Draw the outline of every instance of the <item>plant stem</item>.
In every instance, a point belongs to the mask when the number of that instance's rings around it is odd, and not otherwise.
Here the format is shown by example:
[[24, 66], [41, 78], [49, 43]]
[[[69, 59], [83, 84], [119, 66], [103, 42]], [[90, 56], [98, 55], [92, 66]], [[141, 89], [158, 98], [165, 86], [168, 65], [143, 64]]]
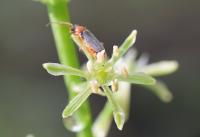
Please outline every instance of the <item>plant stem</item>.
[[98, 116], [95, 122], [94, 121], [93, 130], [93, 135], [96, 137], [106, 137], [108, 133], [110, 128], [111, 128], [111, 126], [113, 119], [113, 113], [111, 104], [107, 101], [107, 103], [105, 105], [103, 109]]
[[[69, 33], [68, 27], [57, 24], [51, 24], [52, 28], [53, 34], [55, 41], [59, 59], [61, 63], [65, 65], [70, 66], [77, 68], [79, 68], [79, 62], [77, 58], [77, 54], [74, 46]], [[69, 17], [68, 6], [68, 2], [63, 0], [49, 0], [49, 3], [48, 1], [46, 2], [48, 9], [48, 14], [51, 22], [67, 21], [68, 22], [70, 21]], [[87, 103], [86, 101], [79, 109], [76, 113], [77, 116], [79, 120], [83, 123], [85, 123], [86, 127], [76, 135], [79, 137], [92, 137], [91, 128], [91, 115], [89, 105], [88, 101]], [[72, 89], [73, 85], [81, 82], [80, 78], [73, 76], [64, 76], [65, 85], [67, 86], [69, 97], [69, 99], [72, 99], [76, 94]]]

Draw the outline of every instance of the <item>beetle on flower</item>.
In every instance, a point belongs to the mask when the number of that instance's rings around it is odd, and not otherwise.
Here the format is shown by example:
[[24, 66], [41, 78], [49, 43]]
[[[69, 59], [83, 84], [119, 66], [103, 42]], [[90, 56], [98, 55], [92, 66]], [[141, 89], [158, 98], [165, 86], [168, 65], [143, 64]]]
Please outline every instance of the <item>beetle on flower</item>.
[[115, 92], [118, 92], [119, 83], [124, 82], [134, 84], [140, 84], [148, 86], [156, 84], [156, 80], [151, 76], [146, 74], [145, 71], [134, 71], [134, 74], [127, 68], [128, 64], [121, 65], [116, 68], [116, 63], [121, 59], [122, 59], [125, 54], [132, 46], [136, 40], [137, 31], [133, 30], [129, 36], [125, 40], [120, 47], [116, 46], [113, 46], [113, 52], [111, 58], [108, 57], [102, 43], [98, 41], [96, 37], [88, 30], [84, 27], [79, 25], [73, 25], [69, 23], [65, 23], [70, 27], [71, 32], [71, 36], [74, 41], [84, 53], [88, 57], [87, 68], [88, 69], [84, 70], [78, 69], [60, 64], [54, 63], [44, 63], [43, 66], [49, 73], [55, 76], [68, 75], [73, 75], [81, 77], [85, 79], [83, 86], [75, 97], [71, 100], [62, 113], [62, 117], [66, 118], [72, 115], [88, 98], [92, 93], [102, 95], [107, 97], [108, 101], [111, 105], [114, 119], [118, 129], [122, 130], [124, 123], [126, 119], [125, 117], [125, 113], [121, 106], [114, 96]]

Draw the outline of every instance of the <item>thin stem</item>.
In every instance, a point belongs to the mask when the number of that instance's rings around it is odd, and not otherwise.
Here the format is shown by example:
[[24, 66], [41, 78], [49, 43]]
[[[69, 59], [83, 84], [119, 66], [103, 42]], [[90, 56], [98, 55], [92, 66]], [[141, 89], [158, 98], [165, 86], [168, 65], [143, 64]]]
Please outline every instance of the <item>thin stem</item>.
[[[53, 35], [55, 40], [57, 50], [60, 62], [65, 65], [70, 66], [77, 68], [79, 68], [79, 63], [77, 58], [77, 54], [76, 52], [67, 27], [62, 25], [56, 24], [52, 24]], [[48, 9], [48, 13], [50, 20], [50, 22], [54, 22], [65, 21], [69, 22], [69, 15], [67, 2], [63, 0], [50, 0], [46, 2]], [[76, 113], [78, 118], [81, 122], [86, 124], [86, 127], [76, 135], [79, 137], [92, 137], [91, 128], [91, 115], [89, 106], [88, 102], [85, 102]], [[78, 83], [82, 81], [78, 77], [72, 76], [64, 76], [65, 85], [66, 85], [68, 90], [69, 96], [70, 99], [74, 97], [76, 94], [73, 90], [73, 85]]]
[[112, 113], [113, 115], [112, 108], [112, 107], [110, 103], [108, 102], [107, 102], [103, 109], [98, 116], [95, 122], [94, 123], [92, 131], [93, 131], [93, 135], [96, 137], [106, 137], [109, 131], [110, 127], [112, 123], [113, 118]]

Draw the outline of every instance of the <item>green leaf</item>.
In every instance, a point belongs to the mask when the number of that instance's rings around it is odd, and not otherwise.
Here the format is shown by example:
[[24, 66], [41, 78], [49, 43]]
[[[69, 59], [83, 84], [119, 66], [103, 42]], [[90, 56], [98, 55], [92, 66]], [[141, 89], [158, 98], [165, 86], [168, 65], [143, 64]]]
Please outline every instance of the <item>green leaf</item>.
[[73, 75], [87, 78], [87, 77], [86, 73], [78, 69], [71, 67], [63, 65], [56, 63], [44, 63], [43, 66], [47, 71], [48, 73], [55, 76], [66, 75]]
[[158, 96], [158, 98], [162, 100], [163, 102], [167, 103], [172, 101], [173, 97], [172, 93], [170, 91], [166, 85], [162, 82], [161, 81], [157, 81], [155, 85], [150, 85], [152, 86], [148, 85], [150, 86], [144, 86], [147, 88], [151, 90], [154, 94]]
[[70, 116], [84, 103], [91, 94], [92, 93], [90, 89], [91, 88], [87, 88], [87, 89], [82, 92], [81, 92], [71, 100], [64, 110], [62, 114], [62, 117], [65, 118], [69, 117]]
[[122, 44], [119, 49], [119, 55], [117, 56], [112, 56], [111, 60], [113, 63], [113, 64], [127, 52], [130, 47], [132, 47], [136, 40], [137, 31], [135, 30], [134, 29], [131, 33], [125, 40]]
[[104, 86], [103, 87], [104, 91], [106, 96], [107, 96], [108, 100], [112, 107], [114, 118], [116, 124], [119, 130], [122, 130], [123, 126], [125, 122], [125, 112], [123, 111], [114, 97], [112, 91], [108, 88], [110, 87]]
[[178, 65], [179, 66], [177, 61], [161, 61], [159, 62], [150, 64], [139, 69], [139, 72], [143, 72], [149, 75], [154, 76], [161, 76], [170, 74], [174, 72], [178, 69]]
[[122, 75], [117, 76], [117, 78], [119, 81], [123, 81], [128, 82], [134, 84], [150, 85], [154, 85], [156, 82], [156, 80], [152, 77], [143, 73], [136, 73], [132, 75], [128, 75], [127, 77], [121, 76]]

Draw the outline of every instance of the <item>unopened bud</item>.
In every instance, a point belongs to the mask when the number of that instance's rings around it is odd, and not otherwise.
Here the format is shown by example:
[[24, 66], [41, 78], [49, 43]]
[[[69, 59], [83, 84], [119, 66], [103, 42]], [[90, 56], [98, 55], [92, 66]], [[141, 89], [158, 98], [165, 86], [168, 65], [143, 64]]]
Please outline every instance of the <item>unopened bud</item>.
[[105, 50], [103, 50], [97, 53], [97, 62], [100, 63], [104, 62], [106, 57], [106, 55]]
[[88, 72], [92, 72], [93, 69], [93, 65], [91, 61], [89, 60], [87, 63], [87, 68]]
[[121, 73], [124, 77], [128, 77], [128, 71], [126, 67], [125, 66], [121, 69]]
[[99, 85], [97, 81], [95, 80], [94, 80], [90, 82], [91, 86], [92, 92], [97, 93], [99, 89]]
[[118, 46], [114, 45], [113, 48], [113, 56], [117, 57], [118, 55], [119, 57], [119, 50]]
[[119, 91], [118, 90], [118, 80], [116, 78], [115, 80], [111, 81], [111, 88], [113, 92]]

